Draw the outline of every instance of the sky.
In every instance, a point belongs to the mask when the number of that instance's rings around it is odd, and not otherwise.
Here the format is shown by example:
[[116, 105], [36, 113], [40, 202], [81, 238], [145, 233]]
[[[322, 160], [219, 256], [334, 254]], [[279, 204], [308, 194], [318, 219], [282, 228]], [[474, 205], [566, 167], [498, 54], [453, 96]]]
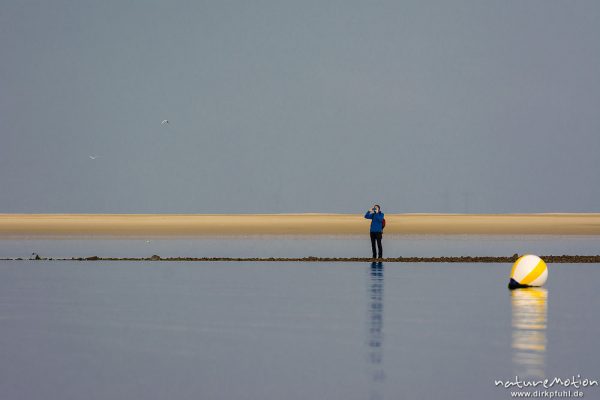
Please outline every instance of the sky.
[[0, 15], [0, 213], [252, 213], [317, 212], [362, 213], [376, 202], [389, 213], [443, 212], [462, 213], [559, 212], [600, 212], [600, 2], [594, 0], [418, 1], [226, 1], [45, 1], [1, 0]]

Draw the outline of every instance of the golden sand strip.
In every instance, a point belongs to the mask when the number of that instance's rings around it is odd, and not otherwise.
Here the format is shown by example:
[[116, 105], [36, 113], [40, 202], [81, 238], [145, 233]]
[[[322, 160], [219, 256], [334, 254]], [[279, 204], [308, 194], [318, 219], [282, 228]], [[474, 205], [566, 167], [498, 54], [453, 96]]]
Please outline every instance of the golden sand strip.
[[[370, 221], [357, 214], [0, 214], [0, 237], [51, 236], [161, 236], [234, 235], [351, 235], [368, 233]], [[600, 213], [588, 214], [566, 214], [386, 214], [385, 234], [547, 234], [570, 235], [600, 235]]]

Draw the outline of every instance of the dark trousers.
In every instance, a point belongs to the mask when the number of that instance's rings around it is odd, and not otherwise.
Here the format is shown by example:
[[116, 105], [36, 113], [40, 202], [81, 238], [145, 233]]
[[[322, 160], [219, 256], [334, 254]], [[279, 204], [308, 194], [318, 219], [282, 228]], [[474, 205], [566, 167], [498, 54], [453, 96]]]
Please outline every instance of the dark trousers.
[[[371, 241], [373, 258], [383, 258], [382, 251], [382, 232], [370, 232], [370, 237]], [[376, 247], [375, 243], [377, 242], [377, 246], [379, 253], [379, 257], [377, 257]]]

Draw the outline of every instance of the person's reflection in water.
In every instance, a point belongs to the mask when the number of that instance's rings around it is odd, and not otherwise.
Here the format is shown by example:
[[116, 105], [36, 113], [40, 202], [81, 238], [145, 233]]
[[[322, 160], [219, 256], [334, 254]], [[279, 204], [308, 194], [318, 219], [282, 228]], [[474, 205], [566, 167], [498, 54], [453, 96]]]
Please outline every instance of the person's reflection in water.
[[385, 375], [383, 365], [383, 326], [384, 284], [384, 272], [383, 263], [379, 262], [372, 262], [369, 269], [368, 292], [369, 299], [368, 304], [367, 326], [368, 330], [367, 340], [368, 346], [368, 362], [370, 377], [370, 400], [383, 400], [382, 386], [385, 379]]
[[512, 335], [513, 363], [516, 375], [520, 377], [526, 377], [545, 378], [546, 331], [547, 317], [547, 290], [542, 288], [523, 288], [511, 290], [512, 318]]

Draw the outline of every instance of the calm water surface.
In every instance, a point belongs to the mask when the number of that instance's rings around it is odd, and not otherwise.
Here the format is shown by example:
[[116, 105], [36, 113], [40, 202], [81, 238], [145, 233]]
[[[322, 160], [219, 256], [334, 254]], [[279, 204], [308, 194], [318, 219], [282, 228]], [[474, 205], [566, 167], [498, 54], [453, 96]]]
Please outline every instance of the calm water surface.
[[[370, 241], [368, 234], [364, 236], [261, 236], [174, 238], [134, 238], [51, 239], [25, 239], [0, 240], [0, 257], [28, 257], [34, 252], [46, 257], [85, 257], [89, 256], [122, 257], [148, 257], [155, 254], [165, 257], [303, 257], [311, 256], [324, 257], [370, 257], [371, 253]], [[543, 255], [593, 255], [600, 254], [600, 236], [516, 235], [384, 235], [384, 255], [388, 257], [437, 256], [510, 256], [516, 253], [520, 254], [529, 253]]]
[[[510, 390], [494, 387], [494, 379], [508, 380], [516, 374], [533, 378], [578, 375], [600, 379], [600, 363], [597, 343], [600, 332], [598, 287], [600, 283], [600, 264], [552, 264], [546, 288], [508, 292], [506, 285], [510, 268], [509, 264], [449, 264], [287, 263], [55, 262], [0, 261], [0, 391], [4, 399], [403, 399], [466, 398], [509, 399]], [[600, 398], [600, 388], [585, 389], [585, 398]]]

